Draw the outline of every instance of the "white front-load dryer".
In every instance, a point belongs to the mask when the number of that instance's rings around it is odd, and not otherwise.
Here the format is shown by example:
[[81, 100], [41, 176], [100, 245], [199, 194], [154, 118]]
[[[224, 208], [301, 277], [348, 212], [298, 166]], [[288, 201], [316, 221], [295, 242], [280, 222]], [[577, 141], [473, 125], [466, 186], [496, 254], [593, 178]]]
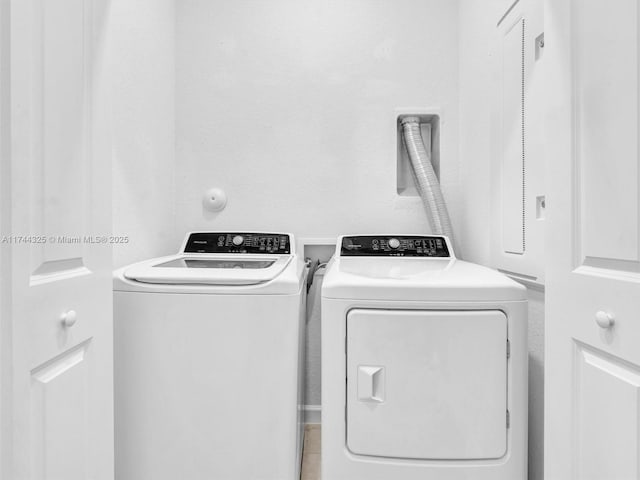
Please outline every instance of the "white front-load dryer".
[[361, 235], [339, 237], [335, 255], [329, 263], [322, 287], [322, 478], [328, 480], [524, 480], [527, 476], [527, 305], [525, 288], [495, 270], [456, 259], [448, 238], [440, 236], [402, 235]]
[[115, 418], [116, 476], [118, 480], [295, 480], [299, 479], [302, 439], [303, 348], [306, 268], [296, 253], [292, 236], [287, 234], [230, 232], [188, 233], [180, 253], [135, 264], [116, 271], [114, 278], [115, 363]]

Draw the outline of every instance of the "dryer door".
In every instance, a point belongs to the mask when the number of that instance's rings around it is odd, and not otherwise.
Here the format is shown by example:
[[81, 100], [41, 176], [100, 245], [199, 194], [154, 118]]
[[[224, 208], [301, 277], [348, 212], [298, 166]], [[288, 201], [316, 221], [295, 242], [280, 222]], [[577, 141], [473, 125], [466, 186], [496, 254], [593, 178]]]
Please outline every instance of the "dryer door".
[[352, 453], [373, 456], [421, 459], [494, 459], [505, 456], [507, 449], [507, 318], [502, 311], [426, 311], [354, 309], [347, 315], [347, 447]]

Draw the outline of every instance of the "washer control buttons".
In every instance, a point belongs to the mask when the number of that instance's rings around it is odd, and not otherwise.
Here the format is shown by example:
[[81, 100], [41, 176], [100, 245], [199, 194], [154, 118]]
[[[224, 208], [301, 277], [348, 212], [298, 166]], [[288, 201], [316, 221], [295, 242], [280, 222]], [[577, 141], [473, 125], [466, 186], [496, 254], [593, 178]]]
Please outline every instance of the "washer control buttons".
[[237, 236], [234, 236], [232, 241], [235, 246], [239, 246], [243, 244], [244, 240], [243, 236], [239, 235], [235, 235]]
[[393, 249], [396, 249], [400, 247], [400, 241], [396, 238], [391, 238], [388, 242], [389, 247]]
[[198, 232], [190, 234], [184, 249], [184, 253], [218, 253], [241, 254], [291, 254], [290, 241], [290, 237], [285, 234], [281, 234], [241, 232]]

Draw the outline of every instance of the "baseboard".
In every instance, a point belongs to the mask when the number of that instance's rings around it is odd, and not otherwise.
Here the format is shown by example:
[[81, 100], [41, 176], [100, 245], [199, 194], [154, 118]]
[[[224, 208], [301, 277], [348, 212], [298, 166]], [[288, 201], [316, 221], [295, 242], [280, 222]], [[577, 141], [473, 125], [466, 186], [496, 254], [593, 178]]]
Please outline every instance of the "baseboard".
[[304, 416], [304, 420], [305, 424], [321, 424], [321, 405], [303, 405]]

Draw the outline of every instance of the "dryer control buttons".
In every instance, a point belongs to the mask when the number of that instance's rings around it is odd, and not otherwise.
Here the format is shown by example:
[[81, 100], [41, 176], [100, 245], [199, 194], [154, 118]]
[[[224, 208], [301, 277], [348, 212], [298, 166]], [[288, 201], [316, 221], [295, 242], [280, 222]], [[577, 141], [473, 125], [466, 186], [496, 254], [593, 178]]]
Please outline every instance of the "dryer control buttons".
[[237, 235], [235, 236], [234, 236], [232, 241], [233, 245], [238, 246], [242, 245], [244, 241], [244, 239], [241, 235]]
[[449, 258], [452, 256], [449, 250], [444, 237], [440, 236], [421, 236], [417, 235], [409, 236], [388, 236], [374, 235], [368, 236], [347, 236], [343, 237], [340, 252], [340, 256], [378, 256], [401, 257], [430, 257]]

